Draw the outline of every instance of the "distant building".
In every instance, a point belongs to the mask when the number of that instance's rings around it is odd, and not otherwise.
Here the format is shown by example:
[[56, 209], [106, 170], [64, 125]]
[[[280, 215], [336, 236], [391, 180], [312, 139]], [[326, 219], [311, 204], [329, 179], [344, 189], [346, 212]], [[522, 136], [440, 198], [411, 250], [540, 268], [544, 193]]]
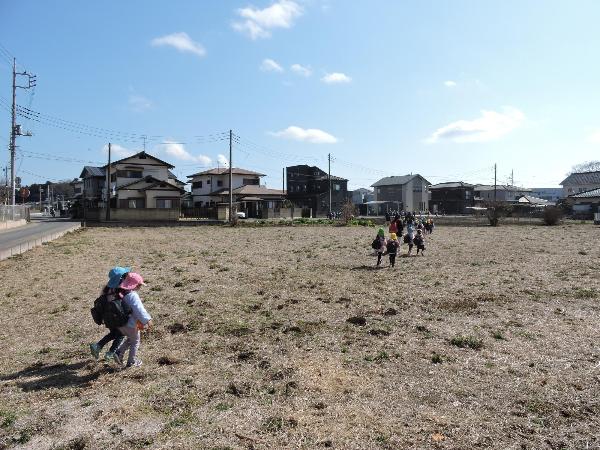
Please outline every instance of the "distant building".
[[560, 184], [563, 188], [563, 198], [576, 194], [600, 188], [600, 171], [595, 171], [591, 172], [586, 172], [572, 173], [564, 180]]
[[563, 188], [531, 188], [531, 195], [546, 200], [550, 202], [556, 202], [562, 198], [563, 198]]
[[452, 214], [466, 214], [470, 212], [467, 208], [474, 206], [474, 185], [462, 182], [448, 182], [446, 183], [440, 183], [429, 187], [430, 193], [430, 210], [435, 213]]
[[[229, 168], [214, 168], [187, 176], [192, 186], [192, 194], [194, 206], [198, 207], [210, 206], [222, 201], [220, 193], [229, 188]], [[234, 190], [243, 186], [260, 186], [260, 178], [266, 176], [264, 174], [245, 169], [237, 168], [232, 168], [232, 186]]]
[[374, 200], [374, 191], [364, 188], [360, 188], [355, 190], [351, 191], [352, 195], [352, 203], [356, 205], [362, 204], [366, 202]]
[[592, 218], [594, 213], [600, 213], [600, 188], [598, 188], [570, 195], [565, 201], [572, 207], [573, 215], [580, 216], [587, 218]]
[[509, 185], [499, 185], [475, 185], [474, 187], [475, 203], [482, 203], [488, 202], [496, 200], [503, 202], [513, 203], [517, 202], [522, 196], [531, 194], [531, 189]]
[[[312, 210], [313, 216], [325, 216], [329, 211], [329, 178], [327, 173], [315, 166], [301, 165], [286, 167], [286, 179], [287, 197], [293, 204], [297, 208]], [[347, 179], [331, 175], [331, 205], [332, 211], [340, 211], [343, 206], [351, 197], [347, 188]]]
[[397, 209], [408, 211], [429, 211], [429, 198], [428, 187], [432, 184], [419, 174], [414, 175], [393, 176], [382, 178], [371, 186], [374, 190], [375, 201], [382, 201], [397, 205]]

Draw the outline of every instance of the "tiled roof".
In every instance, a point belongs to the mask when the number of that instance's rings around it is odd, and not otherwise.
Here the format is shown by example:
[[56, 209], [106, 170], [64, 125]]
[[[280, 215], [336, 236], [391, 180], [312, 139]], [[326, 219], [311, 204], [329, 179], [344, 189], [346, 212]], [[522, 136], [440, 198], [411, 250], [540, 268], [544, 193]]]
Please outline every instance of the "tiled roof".
[[86, 171], [93, 177], [97, 177], [106, 176], [106, 171], [102, 169], [104, 168], [93, 166], [84, 166], [84, 167], [80, 176], [80, 178], [84, 178], [84, 175]]
[[595, 188], [597, 189], [594, 189], [579, 193], [571, 195], [568, 197], [575, 198], [593, 198], [600, 197], [600, 188]]
[[[187, 177], [189, 178], [204, 175], [221, 175], [229, 173], [229, 168], [216, 168], [194, 174]], [[243, 175], [250, 175], [262, 177], [267, 175], [261, 173], [239, 168], [232, 168], [232, 174]]]
[[588, 172], [572, 173], [564, 180], [559, 184], [563, 185], [575, 185], [596, 184], [600, 185], [600, 171], [594, 171], [592, 172]]
[[[122, 163], [132, 158], [150, 158], [162, 164], [163, 164], [169, 168], [174, 168], [174, 166], [156, 157], [149, 154], [144, 151], [142, 151], [135, 154], [110, 163], [112, 167], [116, 164]], [[103, 166], [104, 169], [107, 166]]]
[[[233, 194], [237, 196], [255, 196], [268, 195], [285, 196], [286, 192], [287, 191], [274, 189], [269, 189], [264, 186], [256, 185], [246, 185], [234, 189]], [[208, 195], [215, 196], [224, 196], [229, 195], [229, 188], [223, 188]]]
[[440, 189], [461, 188], [461, 187], [472, 188], [475, 186], [473, 185], [468, 183], [460, 182], [447, 182], [445, 183], [440, 183], [433, 185], [432, 185], [428, 188], [431, 190]]
[[543, 199], [536, 197], [525, 195], [521, 197], [520, 197], [518, 201], [520, 203], [526, 203], [544, 205], [549, 203], [548, 200]]
[[403, 185], [407, 183], [416, 177], [420, 177], [424, 180], [426, 184], [431, 184], [425, 178], [418, 174], [413, 175], [395, 176], [386, 177], [379, 180], [375, 183], [370, 186], [373, 187], [394, 185]]

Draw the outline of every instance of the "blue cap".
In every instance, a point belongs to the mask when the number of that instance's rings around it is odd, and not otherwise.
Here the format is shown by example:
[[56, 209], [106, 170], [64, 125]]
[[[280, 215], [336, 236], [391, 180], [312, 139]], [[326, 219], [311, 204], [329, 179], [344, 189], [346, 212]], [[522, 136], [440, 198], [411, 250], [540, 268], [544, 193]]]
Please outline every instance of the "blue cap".
[[116, 266], [110, 270], [108, 275], [109, 279], [108, 286], [110, 288], [116, 288], [120, 285], [122, 277], [126, 274], [131, 271], [131, 267], [124, 267]]

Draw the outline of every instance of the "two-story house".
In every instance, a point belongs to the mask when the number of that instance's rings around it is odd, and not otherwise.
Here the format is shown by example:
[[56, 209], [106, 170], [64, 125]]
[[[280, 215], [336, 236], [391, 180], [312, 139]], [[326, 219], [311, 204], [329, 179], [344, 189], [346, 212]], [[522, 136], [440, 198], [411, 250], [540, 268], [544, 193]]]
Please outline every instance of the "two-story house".
[[564, 180], [560, 184], [563, 188], [563, 199], [573, 195], [600, 188], [600, 171], [591, 171], [589, 172], [584, 172], [572, 173]]
[[[188, 176], [192, 188], [191, 190], [194, 206], [199, 207], [210, 206], [221, 201], [222, 193], [225, 189], [229, 189], [229, 168], [215, 168]], [[234, 190], [244, 186], [260, 186], [260, 178], [265, 176], [264, 174], [240, 168], [232, 168], [232, 186]]]
[[375, 201], [382, 202], [388, 202], [399, 210], [410, 211], [429, 211], [429, 198], [428, 187], [432, 184], [419, 174], [412, 175], [392, 176], [383, 178], [370, 186], [374, 188]]
[[86, 201], [87, 207], [96, 208], [102, 201], [103, 192], [106, 182], [106, 168], [91, 166], [84, 166], [79, 178], [82, 180], [82, 196]]
[[468, 208], [474, 206], [474, 185], [462, 182], [447, 182], [429, 186], [430, 196], [429, 207], [433, 213], [454, 214], [465, 214], [469, 212]]
[[326, 215], [329, 211], [330, 179], [331, 181], [331, 207], [332, 211], [340, 211], [345, 203], [352, 197], [348, 191], [347, 186], [348, 180], [342, 177], [334, 176], [329, 177], [327, 173], [315, 166], [301, 165], [294, 166], [286, 167], [286, 182], [287, 198], [298, 208], [312, 211], [313, 216], [321, 216]]

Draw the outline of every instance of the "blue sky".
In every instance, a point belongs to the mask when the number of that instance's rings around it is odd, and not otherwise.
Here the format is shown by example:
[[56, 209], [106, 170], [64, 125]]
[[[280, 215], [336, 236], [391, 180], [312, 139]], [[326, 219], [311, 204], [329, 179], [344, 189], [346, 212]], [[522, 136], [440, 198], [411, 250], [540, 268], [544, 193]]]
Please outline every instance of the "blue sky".
[[598, 24], [600, 5], [597, 1], [427, 1], [258, 0], [204, 1], [44, 1], [16, 2], [0, 0], [0, 124], [0, 140], [5, 150], [2, 165], [7, 163], [10, 116], [5, 107], [11, 96], [10, 54], [25, 69], [37, 76], [36, 92], [18, 90], [18, 104], [42, 114], [42, 122], [20, 118], [18, 122], [35, 135], [18, 139], [17, 173], [27, 183], [78, 177], [84, 161], [104, 163], [106, 143], [111, 142], [118, 156], [141, 150], [147, 135], [146, 150], [174, 164], [179, 178], [227, 161], [229, 144], [222, 134], [232, 128], [235, 134], [233, 166], [261, 171], [269, 187], [280, 188], [282, 167], [306, 162], [327, 169], [327, 153], [333, 154], [332, 174], [347, 177], [351, 188], [368, 186], [383, 176], [420, 173], [433, 183], [445, 181], [493, 182], [493, 164], [497, 162], [499, 182], [506, 182], [513, 169], [515, 183], [530, 187], [556, 187], [573, 164], [600, 158], [600, 63], [595, 54], [600, 45]]

